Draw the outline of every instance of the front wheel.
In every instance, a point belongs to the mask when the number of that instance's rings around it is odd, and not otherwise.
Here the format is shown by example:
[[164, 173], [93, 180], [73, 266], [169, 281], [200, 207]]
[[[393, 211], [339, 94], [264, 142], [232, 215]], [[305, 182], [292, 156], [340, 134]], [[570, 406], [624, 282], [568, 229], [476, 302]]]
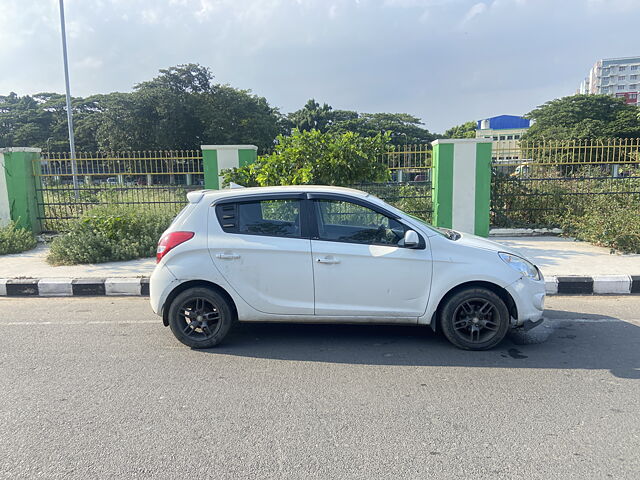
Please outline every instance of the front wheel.
[[193, 348], [210, 348], [220, 343], [227, 334], [233, 321], [233, 311], [227, 300], [220, 294], [210, 289], [197, 287], [188, 289], [177, 295], [169, 307], [169, 325], [173, 334], [182, 343]]
[[492, 291], [482, 288], [469, 288], [456, 293], [447, 300], [442, 310], [440, 319], [443, 332], [445, 336], [451, 343], [460, 348], [470, 350], [484, 350], [492, 348], [502, 341], [509, 329], [510, 319], [509, 311], [501, 298]]

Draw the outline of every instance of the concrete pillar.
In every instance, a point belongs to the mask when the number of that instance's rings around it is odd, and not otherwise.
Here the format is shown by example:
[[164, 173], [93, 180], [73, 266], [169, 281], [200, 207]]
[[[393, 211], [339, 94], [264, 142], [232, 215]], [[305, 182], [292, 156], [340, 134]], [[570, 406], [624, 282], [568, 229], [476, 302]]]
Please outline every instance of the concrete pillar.
[[492, 142], [484, 139], [440, 139], [433, 142], [433, 203], [434, 207], [433, 220], [435, 225], [481, 236], [487, 237], [489, 233], [490, 207], [491, 165]]
[[0, 223], [5, 224], [11, 221], [15, 221], [19, 227], [27, 228], [36, 233], [41, 233], [41, 225], [39, 211], [39, 204], [42, 204], [42, 192], [37, 190], [37, 183], [41, 178], [34, 176], [34, 169], [41, 166], [34, 161], [40, 158], [41, 149], [35, 148], [12, 147], [0, 149]]
[[8, 194], [6, 178], [6, 173], [4, 156], [4, 152], [0, 149], [0, 227], [6, 226], [11, 220], [10, 208], [10, 204]]
[[220, 189], [222, 185], [223, 179], [220, 173], [222, 170], [241, 167], [254, 163], [257, 159], [257, 147], [252, 145], [203, 145], [201, 147], [203, 154], [204, 180], [205, 188], [210, 189]]

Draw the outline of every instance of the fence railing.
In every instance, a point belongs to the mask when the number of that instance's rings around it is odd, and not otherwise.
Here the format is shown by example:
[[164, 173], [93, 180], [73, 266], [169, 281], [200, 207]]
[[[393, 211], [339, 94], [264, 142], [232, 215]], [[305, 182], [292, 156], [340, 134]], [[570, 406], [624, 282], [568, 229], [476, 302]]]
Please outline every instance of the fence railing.
[[[604, 140], [558, 142], [496, 142], [493, 147], [491, 222], [493, 226], [559, 226], [564, 215], [581, 215], [586, 205], [595, 198], [605, 197], [640, 210], [640, 139]], [[44, 229], [50, 231], [65, 231], [70, 221], [96, 205], [136, 205], [151, 209], [177, 212], [185, 203], [186, 191], [202, 188], [204, 175], [201, 151], [159, 151], [155, 152], [102, 152], [95, 154], [78, 154], [75, 163], [77, 189], [73, 182], [73, 166], [68, 154], [45, 154], [33, 164], [38, 183], [38, 204]], [[430, 221], [432, 213], [431, 181], [432, 147], [424, 144], [395, 147], [382, 155], [380, 159], [390, 170], [389, 182], [354, 185], [410, 213]]]
[[578, 216], [583, 214], [587, 205], [596, 199], [605, 197], [609, 200], [640, 209], [640, 139], [613, 139], [609, 140], [590, 140], [535, 142], [501, 142], [493, 148], [492, 213], [492, 225], [502, 227], [553, 227], [560, 226], [565, 215]]
[[417, 144], [413, 145], [408, 145], [392, 147], [382, 156], [381, 161], [389, 168], [392, 181], [397, 182], [411, 182], [415, 181], [422, 182], [431, 180], [430, 174], [432, 163], [432, 148], [430, 144]]
[[[44, 231], [62, 231], [67, 229], [70, 220], [77, 218], [85, 211], [97, 205], [135, 205], [154, 210], [168, 210], [177, 213], [185, 204], [187, 191], [203, 187], [203, 177], [202, 154], [198, 151], [133, 151], [129, 152], [101, 152], [92, 154], [78, 153], [74, 162], [67, 153], [43, 154], [42, 158], [34, 163], [34, 171], [37, 181], [39, 215]], [[76, 182], [74, 186], [74, 163]]]

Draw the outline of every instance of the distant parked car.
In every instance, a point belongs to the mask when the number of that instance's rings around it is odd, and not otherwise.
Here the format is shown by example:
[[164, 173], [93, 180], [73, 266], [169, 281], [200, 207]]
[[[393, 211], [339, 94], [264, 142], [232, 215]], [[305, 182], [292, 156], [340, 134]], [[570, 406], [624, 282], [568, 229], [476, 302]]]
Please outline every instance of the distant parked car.
[[195, 191], [187, 194], [188, 204], [161, 237], [157, 251], [157, 265], [150, 279], [150, 305], [181, 343], [194, 348], [213, 347], [223, 340], [235, 320], [247, 321], [423, 324], [440, 329], [453, 344], [464, 349], [483, 350], [497, 345], [512, 327], [532, 328], [542, 321], [545, 287], [541, 272], [535, 265], [501, 245], [473, 235], [433, 227], [362, 191], [333, 187], [296, 186]]
[[109, 185], [116, 185], [119, 183], [117, 177], [110, 177], [108, 178], [107, 178], [105, 183]]

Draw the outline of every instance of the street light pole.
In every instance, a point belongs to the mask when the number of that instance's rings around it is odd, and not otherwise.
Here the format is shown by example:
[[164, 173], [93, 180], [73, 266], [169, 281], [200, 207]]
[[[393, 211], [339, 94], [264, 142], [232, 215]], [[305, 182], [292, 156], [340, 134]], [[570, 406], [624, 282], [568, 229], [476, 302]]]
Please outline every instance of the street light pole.
[[69, 135], [70, 151], [74, 193], [76, 200], [79, 197], [76, 160], [73, 122], [71, 102], [70, 87], [68, 68], [66, 37], [64, 10], [63, 0], [59, 0], [60, 19], [62, 40], [63, 57], [66, 92], [66, 103]]

